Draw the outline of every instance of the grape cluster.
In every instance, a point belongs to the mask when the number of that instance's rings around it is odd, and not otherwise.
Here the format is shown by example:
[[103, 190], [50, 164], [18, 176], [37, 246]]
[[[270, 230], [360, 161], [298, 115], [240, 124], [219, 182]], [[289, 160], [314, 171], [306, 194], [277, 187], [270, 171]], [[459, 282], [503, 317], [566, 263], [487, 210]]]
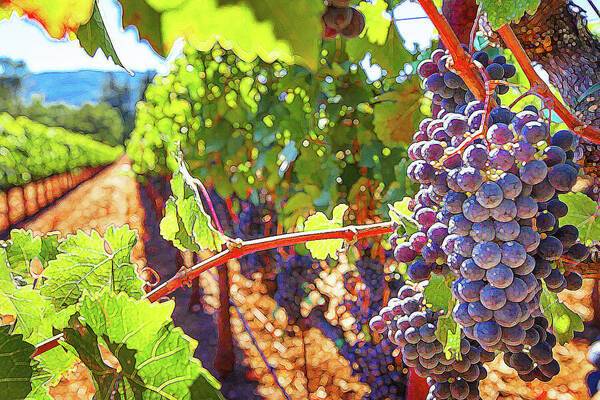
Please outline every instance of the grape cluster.
[[[465, 336], [487, 351], [504, 351], [506, 363], [516, 369], [524, 380], [548, 380], [558, 372], [558, 364], [552, 359], [553, 335], [546, 332], [547, 322], [541, 315], [539, 304], [543, 283], [550, 291], [577, 290], [582, 286], [582, 277], [578, 273], [560, 270], [556, 261], [580, 262], [587, 258], [590, 250], [578, 241], [579, 233], [574, 225], [559, 225], [559, 220], [567, 214], [568, 208], [557, 196], [571, 191], [577, 179], [579, 167], [573, 160], [577, 144], [576, 135], [564, 129], [550, 136], [549, 127], [541, 118], [537, 109], [530, 105], [517, 114], [502, 106], [494, 107], [487, 117], [483, 102], [472, 101], [452, 112], [441, 113], [440, 118], [423, 120], [407, 152], [413, 161], [407, 171], [409, 177], [420, 184], [420, 189], [410, 206], [418, 229], [404, 242], [392, 236], [395, 260], [408, 264], [407, 275], [415, 282], [426, 281], [432, 273], [453, 275], [452, 293], [457, 300], [452, 316], [462, 327]], [[491, 65], [505, 65], [497, 57]]]
[[460, 355], [446, 357], [442, 343], [437, 339], [436, 334], [437, 325], [440, 312], [434, 312], [424, 304], [423, 294], [410, 285], [405, 285], [398, 291], [398, 297], [391, 299], [386, 307], [382, 308], [378, 315], [372, 318], [370, 324], [371, 329], [382, 334], [387, 333], [387, 338], [394, 344], [399, 347], [404, 364], [415, 369], [418, 376], [427, 377], [431, 387], [429, 399], [479, 399], [479, 381], [487, 377], [487, 372], [483, 366], [483, 362], [492, 361], [494, 354], [483, 349], [476, 343], [462, 336], [460, 343]]
[[[469, 90], [462, 78], [448, 67], [448, 62], [450, 58], [449, 53], [441, 49], [438, 49], [432, 52], [430, 59], [425, 60], [420, 63], [417, 69], [418, 73], [424, 80], [425, 89], [433, 93], [432, 101], [433, 103], [432, 109], [434, 117], [438, 115], [440, 111], [449, 112], [462, 112], [467, 104], [475, 99], [474, 95]], [[505, 80], [514, 76], [516, 72], [515, 66], [508, 63], [505, 57], [501, 55], [496, 56], [490, 60], [489, 55], [481, 50], [473, 54], [473, 59], [479, 63], [486, 71], [490, 78], [494, 80]], [[508, 86], [504, 85], [500, 85], [496, 87], [496, 94], [504, 94], [508, 92]]]
[[339, 34], [347, 38], [353, 38], [359, 36], [365, 27], [365, 17], [360, 11], [355, 8], [349, 6], [349, 0], [328, 0], [326, 10], [322, 17], [322, 19], [324, 26], [324, 37], [327, 39], [331, 39], [335, 37]]
[[305, 256], [293, 255], [284, 260], [281, 255], [277, 255], [277, 262], [279, 269], [276, 278], [277, 287], [274, 294], [274, 298], [278, 305], [285, 309], [290, 323], [295, 323], [302, 318], [300, 309], [302, 302], [309, 293], [315, 289], [314, 282], [319, 275], [321, 269], [319, 263], [315, 263], [311, 257]]

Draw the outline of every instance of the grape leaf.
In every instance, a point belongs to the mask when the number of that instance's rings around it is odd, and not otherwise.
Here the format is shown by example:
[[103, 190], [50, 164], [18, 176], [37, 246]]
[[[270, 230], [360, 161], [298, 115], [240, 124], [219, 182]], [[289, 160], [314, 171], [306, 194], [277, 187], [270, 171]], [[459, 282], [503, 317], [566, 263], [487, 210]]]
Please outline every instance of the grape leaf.
[[512, 22], [518, 22], [524, 15], [526, 13], [533, 15], [540, 4], [540, 0], [515, 0], [511, 1], [499, 0], [477, 0], [477, 4], [481, 5], [482, 9], [487, 15], [488, 20], [493, 29], [497, 29], [506, 24]]
[[65, 37], [65, 35], [76, 32], [79, 27], [88, 21], [92, 13], [94, 0], [63, 0], [59, 1], [49, 0], [29, 0], [25, 1], [0, 1], [0, 19], [9, 17], [13, 10], [20, 15], [24, 15], [39, 22], [52, 38], [61, 39]]
[[[157, 398], [180, 399], [224, 399], [219, 392], [219, 384], [201, 365], [193, 356], [197, 343], [185, 335], [181, 329], [174, 326], [171, 317], [174, 307], [174, 302], [151, 303], [146, 300], [135, 300], [123, 294], [104, 291], [97, 296], [85, 296], [82, 300], [80, 310], [81, 318], [72, 320], [71, 328], [66, 330], [66, 339], [77, 351], [84, 363], [93, 371], [103, 371], [93, 375], [103, 394], [109, 394], [118, 379], [120, 383], [118, 391], [123, 398], [153, 399]], [[119, 362], [121, 370], [114, 369], [103, 363], [100, 355], [91, 344], [97, 343], [100, 337]]]
[[29, 267], [31, 260], [40, 255], [42, 248], [42, 239], [39, 237], [35, 237], [31, 231], [21, 230], [12, 230], [10, 233], [10, 240], [6, 250], [9, 267], [11, 272], [25, 278], [30, 276], [29, 271]]
[[41, 247], [39, 255], [39, 258], [42, 263], [45, 268], [50, 261], [56, 259], [59, 252], [58, 250], [59, 240], [58, 234], [49, 233], [41, 237]]
[[[304, 230], [309, 231], [338, 228], [343, 226], [343, 217], [348, 207], [346, 204], [338, 204], [333, 211], [333, 216], [331, 220], [327, 218], [327, 216], [321, 212], [318, 212], [308, 217], [304, 225]], [[334, 259], [338, 259], [337, 252], [343, 247], [344, 239], [330, 239], [328, 240], [321, 240], [306, 242], [306, 247], [311, 253], [312, 257], [317, 259], [324, 260], [329, 256]]]
[[218, 0], [222, 4], [231, 4], [245, 5], [251, 9], [258, 21], [270, 23], [277, 38], [284, 40], [289, 43], [297, 62], [315, 70], [318, 66], [322, 27], [321, 17], [324, 11], [324, 3], [320, 0], [307, 0], [300, 2], [273, 0]]
[[376, 98], [377, 102], [374, 107], [374, 121], [373, 119], [374, 130], [378, 138], [387, 146], [394, 147], [408, 143], [412, 140], [412, 136], [418, 124], [424, 117], [420, 109], [420, 102], [422, 95], [418, 80], [415, 76], [403, 82], [397, 90], [386, 93]]
[[561, 226], [570, 224], [576, 226], [579, 231], [581, 241], [589, 245], [593, 240], [597, 240], [600, 235], [600, 213], [598, 204], [583, 193], [569, 193], [560, 195], [558, 198], [568, 206], [568, 212], [566, 216], [560, 219]]
[[79, 298], [87, 291], [96, 292], [106, 288], [119, 292], [123, 291], [134, 297], [138, 298], [142, 296], [142, 281], [137, 277], [135, 265], [131, 263], [130, 258], [131, 252], [136, 242], [135, 233], [127, 226], [116, 228], [111, 226], [106, 231], [104, 240], [96, 231], [92, 231], [89, 235], [81, 231], [74, 235], [70, 235], [59, 246], [59, 253], [56, 259], [51, 261], [43, 273], [46, 279], [40, 289], [43, 296], [49, 297], [56, 308], [60, 310], [78, 302]]
[[139, 33], [141, 38], [147, 40], [154, 50], [163, 55], [165, 50], [162, 38], [161, 25], [161, 14], [149, 5], [143, 0], [128, 0], [126, 1], [121, 1], [123, 12], [122, 16], [123, 26], [135, 25]]
[[33, 373], [33, 369], [31, 365], [31, 356], [35, 350], [34, 346], [24, 341], [22, 335], [10, 335], [10, 327], [6, 326], [0, 326], [0, 393], [2, 393], [2, 398], [11, 399], [25, 399], [32, 390], [31, 380]]
[[449, 360], [453, 358], [460, 361], [463, 358], [460, 350], [461, 336], [461, 328], [455, 320], [449, 314], [438, 318], [437, 326], [435, 333], [436, 337], [444, 347], [444, 356]]
[[359, 37], [347, 41], [346, 46], [346, 51], [351, 61], [359, 63], [362, 60], [367, 52], [371, 54], [371, 64], [378, 64], [394, 76], [403, 68], [405, 63], [410, 62], [413, 58], [410, 52], [406, 50], [395, 27], [392, 23], [390, 14], [387, 13], [388, 5], [385, 0], [375, 0], [371, 2], [362, 1], [356, 8], [361, 11], [365, 17], [365, 29]]
[[563, 303], [559, 299], [556, 293], [550, 292], [544, 285], [540, 300], [540, 308], [553, 330], [558, 342], [563, 345], [573, 339], [575, 332], [582, 332], [584, 328], [583, 320], [579, 315], [571, 310]]
[[429, 304], [434, 311], [445, 311], [443, 312], [448, 313], [453, 309], [454, 301], [450, 287], [450, 281], [448, 281], [442, 276], [434, 274], [429, 280], [427, 285], [423, 291], [423, 294], [426, 304]]
[[161, 235], [166, 239], [172, 241], [175, 246], [181, 250], [199, 251], [204, 250], [220, 251], [224, 240], [221, 234], [213, 228], [211, 219], [204, 210], [198, 190], [184, 163], [180, 160], [179, 170], [174, 173], [171, 181], [172, 195], [168, 200], [165, 207], [165, 215], [160, 224]]
[[76, 34], [81, 46], [87, 53], [89, 55], [93, 57], [98, 49], [101, 49], [106, 57], [111, 57], [114, 63], [120, 66], [124, 67], [118, 56], [105, 26], [102, 16], [98, 7], [97, 1], [94, 1], [92, 14], [89, 20], [78, 28]]
[[404, 235], [409, 236], [418, 231], [418, 226], [416, 222], [412, 217], [413, 213], [409, 210], [408, 206], [411, 200], [411, 197], [405, 197], [402, 201], [398, 201], [391, 205], [388, 204], [389, 210], [389, 215], [392, 221], [394, 221], [402, 230], [398, 233]]
[[0, 315], [10, 315], [16, 317], [15, 332], [23, 335], [27, 341], [39, 327], [44, 315], [53, 307], [48, 301], [40, 295], [39, 291], [33, 290], [31, 286], [18, 287], [14, 282], [7, 266], [7, 258], [5, 249], [0, 249]]

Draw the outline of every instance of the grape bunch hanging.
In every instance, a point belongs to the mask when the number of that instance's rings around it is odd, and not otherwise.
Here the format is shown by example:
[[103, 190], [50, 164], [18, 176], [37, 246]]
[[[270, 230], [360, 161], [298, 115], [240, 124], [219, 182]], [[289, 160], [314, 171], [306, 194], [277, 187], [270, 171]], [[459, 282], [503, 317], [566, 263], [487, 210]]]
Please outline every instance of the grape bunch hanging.
[[[502, 106], [498, 95], [508, 90], [506, 85], [497, 86], [487, 99], [496, 106], [487, 108], [485, 102], [475, 100], [458, 74], [450, 70], [449, 56], [443, 50], [437, 50], [417, 68], [426, 89], [433, 94], [433, 117], [423, 120], [408, 150], [412, 162], [407, 171], [410, 178], [421, 186], [410, 206], [418, 231], [407, 237], [392, 235], [395, 260], [408, 264], [407, 274], [413, 282], [427, 282], [433, 273], [444, 275], [450, 282], [455, 305], [451, 315], [461, 328], [461, 356], [446, 358], [434, 334], [439, 316], [424, 305], [423, 295], [407, 285], [371, 321], [371, 328], [382, 333], [387, 331], [389, 339], [401, 349], [405, 363], [423, 377], [430, 377], [430, 399], [465, 399], [478, 398], [477, 382], [485, 375], [478, 363], [490, 360], [496, 352], [503, 352], [505, 364], [516, 370], [521, 379], [547, 381], [559, 373], [559, 365], [552, 355], [556, 339], [539, 307], [543, 287], [552, 292], [580, 289], [582, 276], [564, 267], [586, 260], [590, 250], [580, 241], [576, 226], [559, 224], [569, 210], [558, 195], [572, 192], [580, 167], [573, 161], [579, 140], [572, 132], [565, 129], [550, 135], [550, 127], [536, 107], [528, 106], [517, 112]], [[486, 71], [488, 79], [503, 80], [515, 74], [515, 68], [500, 55], [490, 60], [486, 53], [478, 52], [472, 56]]]
[[365, 17], [360, 11], [355, 8], [349, 6], [349, 0], [328, 0], [326, 10], [322, 17], [324, 28], [323, 36], [327, 39], [331, 39], [341, 35], [346, 38], [355, 38], [365, 29]]

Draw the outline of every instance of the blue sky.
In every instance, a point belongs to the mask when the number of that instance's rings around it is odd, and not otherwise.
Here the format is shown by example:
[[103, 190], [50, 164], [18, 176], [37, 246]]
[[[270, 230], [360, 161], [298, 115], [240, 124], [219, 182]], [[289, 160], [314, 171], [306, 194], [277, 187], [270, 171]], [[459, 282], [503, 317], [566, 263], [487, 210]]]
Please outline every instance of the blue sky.
[[[5, 39], [0, 42], [0, 57], [4, 56], [25, 61], [32, 72], [55, 71], [68, 71], [84, 69], [107, 70], [120, 70], [99, 51], [94, 57], [89, 57], [76, 41], [63, 40], [59, 41], [50, 39], [36, 23], [14, 15], [9, 20], [0, 21], [0, 38]], [[123, 64], [133, 71], [157, 70], [162, 73], [168, 71], [168, 61], [177, 55], [181, 49], [181, 43], [176, 44], [166, 60], [157, 55], [146, 42], [141, 42], [136, 29], [129, 26], [125, 31], [121, 25], [121, 8], [116, 0], [99, 0], [99, 7], [110, 35]], [[417, 19], [415, 20], [402, 20], [397, 23], [398, 30], [404, 39], [408, 48], [412, 49], [414, 43], [426, 48], [434, 34], [434, 28], [428, 19]], [[406, 1], [395, 10], [395, 18], [402, 19], [425, 16], [418, 3]], [[577, 4], [587, 10], [591, 20], [595, 16], [586, 0], [576, 0]]]

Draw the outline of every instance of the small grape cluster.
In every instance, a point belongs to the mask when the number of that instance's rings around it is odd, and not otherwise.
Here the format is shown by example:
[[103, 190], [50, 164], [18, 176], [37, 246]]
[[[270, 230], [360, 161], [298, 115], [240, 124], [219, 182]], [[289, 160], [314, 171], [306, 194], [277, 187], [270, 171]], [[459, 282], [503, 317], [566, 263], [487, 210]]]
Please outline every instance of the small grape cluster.
[[382, 334], [387, 333], [387, 338], [399, 348], [405, 365], [414, 368], [416, 373], [422, 377], [427, 377], [431, 387], [428, 399], [479, 399], [479, 382], [487, 376], [487, 372], [483, 366], [483, 362], [491, 361], [494, 357], [494, 353], [484, 350], [476, 343], [462, 336], [460, 343], [460, 354], [446, 357], [443, 346], [436, 336], [438, 320], [441, 314], [427, 307], [424, 301], [423, 295], [415, 286], [405, 285], [398, 291], [398, 297], [391, 299], [386, 307], [382, 308], [378, 315], [371, 319], [370, 328]]
[[324, 26], [324, 37], [327, 39], [331, 39], [335, 37], [339, 34], [347, 38], [353, 38], [359, 36], [365, 27], [365, 17], [360, 11], [355, 8], [349, 6], [349, 0], [327, 0], [327, 7], [322, 19]]
[[[433, 93], [432, 101], [433, 103], [432, 110], [434, 116], [437, 116], [441, 110], [448, 112], [462, 112], [467, 103], [475, 100], [473, 93], [469, 91], [467, 85], [459, 75], [451, 70], [448, 66], [450, 56], [448, 52], [441, 49], [438, 49], [432, 52], [430, 59], [425, 60], [420, 63], [417, 69], [418, 73], [424, 80], [425, 89]], [[479, 51], [473, 54], [473, 59], [481, 65], [492, 80], [505, 80], [513, 77], [516, 73], [516, 69], [514, 65], [508, 63], [505, 57], [501, 55], [497, 55], [491, 59], [485, 51]], [[495, 90], [497, 94], [504, 94], [508, 92], [508, 86], [504, 85], [498, 85]]]
[[277, 287], [274, 294], [274, 298], [278, 305], [282, 307], [286, 312], [290, 323], [295, 323], [302, 318], [301, 311], [301, 304], [305, 297], [315, 288], [314, 282], [319, 275], [321, 269], [318, 263], [314, 263], [313, 258], [306, 256], [294, 255], [284, 259], [281, 255], [277, 255], [277, 262], [279, 269], [276, 278]]

